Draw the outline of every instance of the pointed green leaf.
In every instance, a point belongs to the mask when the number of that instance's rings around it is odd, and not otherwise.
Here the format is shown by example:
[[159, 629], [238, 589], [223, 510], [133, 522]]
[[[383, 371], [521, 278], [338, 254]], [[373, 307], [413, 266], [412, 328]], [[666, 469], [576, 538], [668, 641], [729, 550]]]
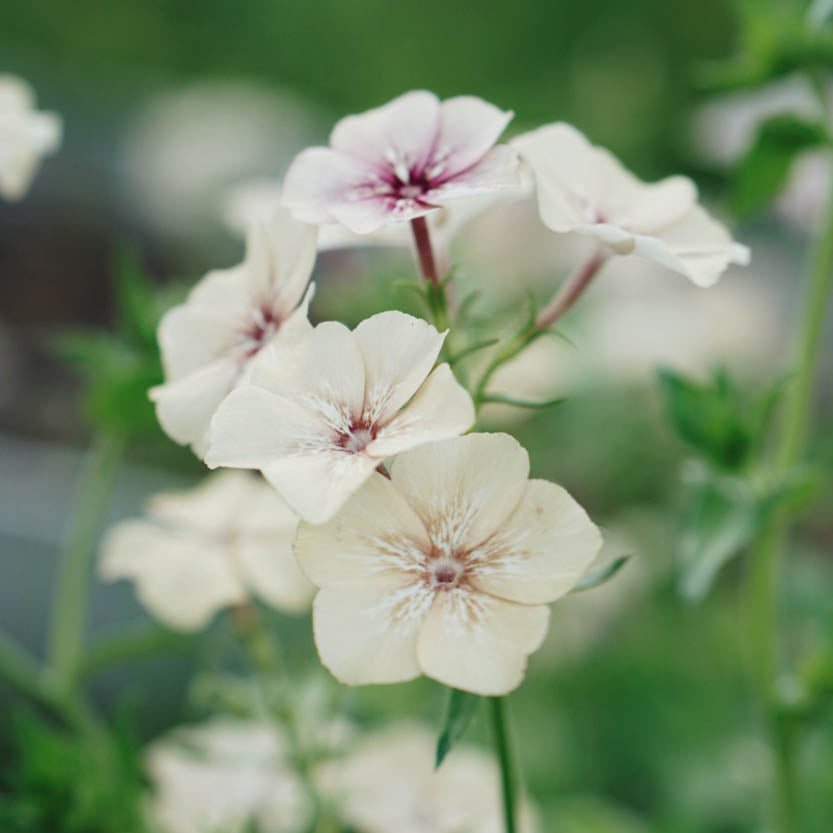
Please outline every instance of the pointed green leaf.
[[598, 587], [613, 578], [632, 557], [631, 555], [624, 555], [597, 569], [586, 573], [578, 583], [573, 588], [571, 592], [580, 592]]
[[452, 747], [463, 734], [468, 726], [481, 698], [473, 694], [455, 689], [449, 689], [449, 697], [443, 729], [438, 739], [436, 753], [435, 766], [439, 767]]
[[559, 405], [568, 400], [567, 397], [561, 397], [539, 402], [519, 399], [507, 395], [497, 394], [485, 394], [479, 397], [479, 404], [502, 404], [531, 409], [541, 410]]
[[500, 339], [492, 338], [471, 345], [465, 348], [448, 358], [448, 364], [453, 367], [457, 363], [463, 359], [474, 353], [494, 345], [498, 343]]

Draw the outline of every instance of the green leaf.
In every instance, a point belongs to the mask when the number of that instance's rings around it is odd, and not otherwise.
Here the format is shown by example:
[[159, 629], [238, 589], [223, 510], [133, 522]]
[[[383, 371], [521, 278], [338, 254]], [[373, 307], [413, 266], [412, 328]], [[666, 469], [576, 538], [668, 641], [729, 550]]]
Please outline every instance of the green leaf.
[[586, 573], [578, 583], [573, 588], [571, 592], [580, 592], [598, 587], [614, 577], [630, 559], [632, 555], [627, 555], [618, 557], [609, 563], [595, 570]]
[[739, 164], [735, 172], [730, 202], [731, 207], [735, 214], [745, 218], [765, 208], [778, 194], [786, 181], [789, 170], [796, 157], [804, 151], [830, 143], [829, 135], [823, 123], [819, 120], [784, 114], [773, 117], [762, 124], [753, 143]]
[[449, 689], [449, 699], [443, 728], [437, 742], [435, 766], [439, 767], [452, 747], [462, 736], [469, 724], [480, 700], [479, 696], [455, 689]]
[[473, 344], [457, 352], [447, 359], [448, 364], [452, 367], [458, 362], [474, 353], [495, 345], [499, 342], [499, 338], [491, 338]]
[[506, 395], [489, 393], [480, 396], [478, 400], [480, 404], [487, 404], [491, 403], [508, 405], [530, 409], [544, 409], [562, 404], [563, 402], [567, 401], [567, 397], [562, 397], [538, 402], [519, 399]]
[[744, 465], [748, 459], [752, 441], [749, 429], [745, 422], [740, 399], [725, 373], [718, 372], [711, 383], [704, 384], [687, 378], [668, 369], [662, 369], [658, 375], [661, 392], [665, 401], [669, 421], [682, 439], [691, 445], [707, 459], [723, 468], [736, 469]]

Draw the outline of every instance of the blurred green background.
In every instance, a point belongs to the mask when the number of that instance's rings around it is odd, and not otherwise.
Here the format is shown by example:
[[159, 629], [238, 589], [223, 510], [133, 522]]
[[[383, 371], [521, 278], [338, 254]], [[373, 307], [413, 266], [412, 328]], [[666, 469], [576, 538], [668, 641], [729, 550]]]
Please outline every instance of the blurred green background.
[[[129, 250], [156, 286], [175, 292], [208, 269], [239, 261], [243, 244], [222, 222], [222, 198], [231, 186], [254, 177], [279, 177], [298, 148], [322, 140], [334, 120], [420, 86], [446, 96], [469, 92], [516, 111], [512, 132], [559, 119], [573, 123], [647, 179], [683, 171], [694, 176], [719, 213], [726, 193], [727, 167], [702, 151], [703, 129], [717, 143], [733, 129], [696, 121], [705, 96], [694, 82], [705, 62], [733, 55], [739, 44], [738, 19], [727, 0], [516, 0], [510, 4], [325, 0], [138, 0], [0, 3], [0, 68], [31, 80], [43, 106], [65, 119], [65, 145], [47, 161], [26, 201], [0, 208], [0, 624], [34, 651], [41, 652], [55, 559], [91, 408], [79, 375], [55, 356], [58, 336], [87, 326], [113, 330], [120, 319], [112, 275], [120, 254]], [[732, 270], [710, 296], [637, 263], [601, 282], [565, 328], [577, 344], [542, 366], [555, 392], [571, 394], [565, 406], [509, 424], [532, 455], [534, 473], [563, 483], [606, 528], [610, 555], [637, 555], [609, 587], [555, 606], [551, 636], [512, 702], [523, 770], [549, 832], [585, 833], [758, 833], [771, 764], [744, 671], [743, 563], [731, 562], [709, 597], [696, 603], [681, 599], [677, 566], [690, 520], [691, 451], [667, 425], [654, 371], [661, 363], [702, 374], [724, 361], [744, 391], [787, 368], [789, 333], [811, 224], [771, 211], [737, 228], [737, 236], [753, 247], [753, 265], [745, 274]], [[519, 306], [527, 287], [544, 297], [580, 251], [530, 227], [533, 215], [513, 212], [463, 236], [457, 252], [467, 284], [485, 286], [487, 310]], [[793, 542], [783, 592], [787, 653], [797, 659], [833, 650], [833, 512], [827, 500], [805, 522]], [[105, 710], [129, 711], [143, 738], [200, 711], [186, 698], [197, 661], [178, 654], [101, 676], [94, 692]], [[413, 270], [406, 254], [349, 252], [321, 256], [314, 316], [354, 322], [390, 305], [416, 309], [390, 281]], [[155, 429], [148, 405], [133, 413], [141, 429], [113, 493], [111, 519], [136, 514], [143, 498], [156, 489], [195, 481], [202, 468]], [[800, 758], [806, 832], [829, 833], [833, 816], [833, 719], [828, 713], [816, 724]], [[346, 700], [354, 717], [369, 724], [415, 713], [438, 723], [444, 706], [440, 688], [424, 681], [405, 686], [351, 691]], [[144, 618], [129, 586], [96, 587], [90, 629], [98, 634]], [[0, 791], [8, 802], [20, 791], [18, 755], [10, 738], [13, 695], [2, 688]], [[829, 357], [825, 364], [813, 456], [831, 471], [833, 396]], [[300, 667], [311, 664], [306, 622], [276, 620]], [[230, 638], [220, 621], [201, 646], [210, 663]], [[480, 717], [472, 737], [488, 737]]]

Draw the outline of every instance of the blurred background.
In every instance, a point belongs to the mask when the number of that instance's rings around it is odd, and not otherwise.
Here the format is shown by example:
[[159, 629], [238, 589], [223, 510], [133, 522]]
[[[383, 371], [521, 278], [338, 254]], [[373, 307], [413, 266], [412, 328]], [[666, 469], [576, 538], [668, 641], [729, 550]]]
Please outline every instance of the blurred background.
[[[731, 270], [708, 292], [639, 260], [610, 267], [564, 326], [575, 346], [542, 340], [542, 348], [503, 372], [506, 391], [541, 397], [570, 395], [565, 405], [543, 413], [493, 412], [489, 425], [507, 426], [531, 452], [535, 473], [564, 484], [605, 528], [610, 556], [634, 553], [635, 557], [611, 585], [555, 606], [550, 641], [533, 659], [527, 682], [512, 698], [524, 773], [549, 829], [563, 833], [744, 833], [758, 830], [770, 763], [745, 682], [740, 560], [731, 562], [706, 599], [681, 592], [679, 565], [691, 548], [690, 495], [702, 478], [702, 463], [668, 425], [656, 373], [660, 365], [703, 378], [722, 365], [741, 391], [755, 392], [789, 369], [791, 330], [809, 245], [830, 178], [825, 161], [807, 153], [793, 165], [785, 190], [771, 207], [740, 223], [726, 209], [731, 170], [767, 114], [810, 108], [808, 85], [787, 73], [752, 91], [709, 92], [701, 82], [709, 66], [736, 53], [743, 38], [738, 10], [725, 0], [561, 0], [519, 0], [503, 5], [432, 0], [411, 4], [364, 0], [206, 0], [200, 4], [179, 0], [0, 3], [0, 69], [30, 80], [42, 108], [62, 114], [65, 138], [21, 203], [0, 203], [0, 625], [35, 653], [42, 653], [57, 556], [90, 423], [129, 414], [136, 431], [112, 496], [109, 520], [137, 514], [145, 497], [160, 488], [196, 482], [202, 465], [159, 432], [143, 393], [160, 372], [145, 346], [127, 343], [109, 357], [89, 356], [90, 332], [122, 333], [125, 313], [115, 274], [139, 271], [170, 300], [209, 269], [234, 265], [244, 252], [233, 194], [255, 180], [266, 193], [300, 148], [323, 141], [336, 118], [382, 103], [405, 90], [426, 87], [443, 97], [469, 92], [516, 112], [511, 133], [560, 119], [571, 122], [647, 180], [681, 171], [698, 181], [706, 202], [753, 251], [751, 267]], [[464, 227], [451, 249], [466, 284], [484, 289], [486, 310], [518, 309], [529, 289], [544, 299], [582, 256], [583, 242], [556, 238], [539, 226], [533, 206], [501, 206]], [[784, 592], [788, 650], [799, 656], [833, 647], [833, 509], [827, 501], [806, 519], [793, 542]], [[341, 250], [319, 257], [313, 318], [355, 321], [390, 306], [417, 311], [393, 280], [414, 274], [407, 250]], [[195, 657], [180, 653], [102, 675], [95, 694], [105, 709], [128, 709], [142, 738], [151, 738], [193, 710]], [[346, 696], [354, 717], [369, 724], [407, 713], [438, 722], [444, 699], [439, 687], [420, 680], [407, 686], [350, 691]], [[833, 720], [820, 721], [801, 757], [808, 831], [828, 832], [833, 814]], [[96, 635], [144, 618], [130, 585], [95, 586], [89, 629]], [[833, 391], [828, 333], [813, 454], [831, 472]], [[310, 661], [310, 638], [306, 621], [275, 619], [300, 666]], [[0, 791], [10, 792], [15, 756], [0, 758]], [[0, 749], [9, 749], [10, 708], [0, 708]], [[103, 383], [110, 373], [126, 380], [117, 395]], [[718, 567], [733, 554], [719, 543], [711, 556]], [[476, 720], [472, 737], [488, 735]]]

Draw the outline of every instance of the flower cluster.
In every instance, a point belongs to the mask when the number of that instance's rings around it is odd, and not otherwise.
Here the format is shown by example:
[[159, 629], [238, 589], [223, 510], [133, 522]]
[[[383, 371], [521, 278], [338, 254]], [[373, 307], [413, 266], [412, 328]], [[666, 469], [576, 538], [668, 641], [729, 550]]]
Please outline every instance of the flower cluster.
[[61, 141], [62, 124], [60, 118], [53, 113], [36, 111], [34, 94], [29, 84], [14, 76], [0, 74], [0, 197], [13, 201], [23, 197], [36, 173], [40, 158], [56, 150]]
[[[302, 609], [314, 592], [313, 628], [320, 659], [339, 680], [352, 685], [405, 681], [423, 674], [456, 689], [489, 696], [504, 695], [521, 682], [528, 659], [546, 637], [550, 604], [570, 591], [599, 552], [602, 535], [575, 500], [560, 485], [529, 478], [529, 455], [508, 434], [467, 434], [491, 389], [492, 376], [566, 312], [608, 257], [634, 254], [654, 261], [704, 287], [714, 283], [729, 264], [746, 262], [749, 253], [698, 205], [695, 186], [682, 176], [646, 185], [567, 124], [549, 125], [497, 144], [513, 114], [468, 95], [440, 102], [432, 93], [416, 90], [374, 110], [338, 121], [327, 146], [305, 150], [294, 160], [274, 198], [237, 212], [250, 218], [245, 261], [235, 268], [208, 274], [158, 328], [167, 381], [151, 392], [163, 428], [178, 442], [191, 445], [208, 466], [259, 470], [267, 482], [239, 472], [218, 475], [190, 496], [165, 496], [151, 503], [149, 520], [122, 524], [106, 539], [101, 570], [108, 577], [131, 576], [150, 609], [174, 627], [199, 627], [218, 608], [243, 602], [253, 593], [283, 609]], [[523, 331], [490, 353], [488, 371], [478, 380], [456, 377], [448, 341], [461, 335], [453, 304], [446, 299], [445, 263], [436, 257], [431, 237], [459, 203], [462, 218], [503, 199], [534, 198], [545, 226], [557, 233], [573, 232], [595, 238], [599, 249]], [[395, 310], [373, 315], [351, 330], [335, 320], [312, 326], [307, 318], [316, 251], [333, 240], [401, 243], [409, 226], [432, 303], [433, 324]]]

